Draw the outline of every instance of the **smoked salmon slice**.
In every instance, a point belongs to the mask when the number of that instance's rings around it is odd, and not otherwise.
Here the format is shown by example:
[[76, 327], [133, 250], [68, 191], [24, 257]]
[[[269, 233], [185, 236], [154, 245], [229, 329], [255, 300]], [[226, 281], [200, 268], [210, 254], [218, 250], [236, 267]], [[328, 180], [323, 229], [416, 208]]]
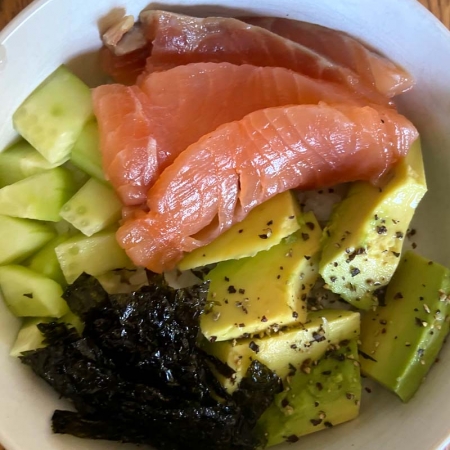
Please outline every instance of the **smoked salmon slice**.
[[241, 221], [251, 209], [278, 193], [294, 188], [309, 189], [358, 180], [377, 180], [405, 155], [418, 134], [411, 122], [391, 108], [321, 103], [317, 105], [297, 105], [269, 108], [252, 112], [240, 120], [222, 125], [187, 148], [161, 175], [148, 193], [148, 213], [142, 212], [124, 223], [118, 230], [117, 239], [135, 264], [159, 273], [173, 268], [186, 252], [207, 244], [235, 223]]
[[271, 17], [250, 17], [241, 19], [245, 22], [268, 30], [292, 41], [307, 47], [340, 66], [349, 68], [360, 76], [363, 81], [369, 84], [388, 97], [392, 97], [413, 88], [414, 80], [405, 70], [378, 54], [372, 51], [355, 39], [345, 33], [315, 24], [288, 19]]
[[366, 83], [356, 72], [335, 63], [305, 46], [264, 29], [233, 18], [220, 18], [216, 17], [198, 18], [156, 10], [144, 10], [140, 15], [141, 26], [147, 40], [152, 46], [152, 51], [145, 68], [149, 72], [164, 70], [176, 66], [196, 62], [229, 62], [235, 64], [249, 64], [259, 66], [284, 67], [311, 77], [341, 84], [371, 99], [373, 103], [388, 104], [387, 98], [376, 90], [373, 85]]
[[241, 119], [251, 112], [268, 107], [312, 103], [323, 101], [334, 103], [344, 102], [362, 105], [367, 103], [367, 99], [360, 97], [342, 85], [313, 79], [284, 68], [262, 67], [224, 63], [198, 63], [178, 67], [162, 72], [156, 72], [141, 78], [138, 85], [129, 87], [115, 84], [97, 87], [93, 91], [94, 110], [98, 121], [104, 172], [125, 205], [130, 206], [145, 203], [148, 190], [163, 170], [187, 147], [222, 124]]

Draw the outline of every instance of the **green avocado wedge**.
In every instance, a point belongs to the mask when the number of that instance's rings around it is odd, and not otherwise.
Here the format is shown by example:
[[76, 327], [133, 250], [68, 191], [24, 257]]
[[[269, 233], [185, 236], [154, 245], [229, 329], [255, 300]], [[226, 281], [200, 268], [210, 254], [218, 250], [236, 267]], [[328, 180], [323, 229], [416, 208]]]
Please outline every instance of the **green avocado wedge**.
[[293, 443], [298, 441], [301, 436], [325, 429], [353, 419], [358, 416], [360, 403], [361, 391], [360, 371], [358, 361], [357, 342], [354, 338], [352, 341], [342, 342], [340, 346], [330, 348], [324, 356], [315, 364], [297, 371], [291, 378], [289, 389], [277, 394], [273, 403], [263, 414], [257, 424], [257, 432], [267, 438], [267, 446], [272, 446], [284, 442]]
[[367, 310], [376, 305], [377, 301], [374, 291], [388, 284], [399, 262], [404, 238], [416, 208], [426, 191], [426, 185], [420, 143], [416, 141], [405, 158], [394, 169], [390, 179], [379, 188], [368, 182], [357, 182], [352, 185], [346, 198], [334, 210], [329, 225], [324, 231], [322, 246], [322, 255], [319, 266], [320, 273], [329, 289], [357, 308]]
[[376, 311], [371, 311], [364, 316], [361, 322], [361, 344], [360, 349], [365, 358], [361, 358], [361, 371], [395, 393], [405, 402], [412, 398], [435, 360], [449, 331], [448, 315], [450, 311], [450, 270], [409, 251], [402, 258], [399, 266], [387, 290], [384, 306], [379, 306]]

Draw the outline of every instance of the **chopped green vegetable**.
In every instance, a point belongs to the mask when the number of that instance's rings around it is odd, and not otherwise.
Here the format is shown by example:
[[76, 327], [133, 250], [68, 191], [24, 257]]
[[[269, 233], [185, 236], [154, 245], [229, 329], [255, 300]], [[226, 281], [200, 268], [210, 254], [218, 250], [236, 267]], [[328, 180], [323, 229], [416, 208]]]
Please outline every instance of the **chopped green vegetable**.
[[92, 103], [90, 89], [64, 66], [60, 66], [45, 80], [30, 95], [19, 107], [13, 115], [13, 120], [16, 130], [52, 164], [61, 164], [69, 159], [71, 150], [84, 125], [92, 116]]
[[61, 217], [71, 224], [85, 235], [90, 236], [117, 222], [121, 216], [122, 204], [113, 190], [106, 184], [91, 177], [86, 183], [69, 201], [62, 206], [60, 213]]
[[25, 140], [21, 140], [0, 153], [0, 188], [16, 182], [28, 177], [52, 168], [56, 167], [55, 165], [50, 163]]
[[60, 220], [60, 209], [76, 191], [76, 187], [71, 173], [66, 168], [58, 167], [29, 177], [8, 186], [3, 187], [0, 191], [0, 214], [16, 217], [56, 222]]
[[56, 233], [50, 226], [44, 223], [26, 219], [16, 218], [0, 215], [0, 246], [1, 250], [0, 257], [0, 264], [4, 264], [17, 263], [21, 262], [55, 237]]
[[103, 274], [110, 270], [132, 266], [130, 261], [124, 251], [118, 244], [115, 237], [115, 231], [106, 230], [89, 237], [80, 234], [74, 236], [56, 247], [55, 251], [62, 270], [66, 279], [67, 283], [71, 283], [84, 272], [95, 276]]
[[68, 308], [67, 304], [61, 297], [63, 292], [61, 286], [54, 281], [40, 274], [22, 266], [14, 265], [0, 266], [0, 287], [6, 304], [14, 315], [21, 317], [53, 317], [57, 318], [62, 316], [68, 312]]

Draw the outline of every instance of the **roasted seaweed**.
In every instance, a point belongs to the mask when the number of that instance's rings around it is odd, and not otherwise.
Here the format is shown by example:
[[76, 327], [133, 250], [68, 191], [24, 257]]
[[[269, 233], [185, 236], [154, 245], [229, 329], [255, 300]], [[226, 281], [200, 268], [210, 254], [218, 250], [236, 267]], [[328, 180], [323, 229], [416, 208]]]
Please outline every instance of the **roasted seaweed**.
[[57, 433], [66, 433], [81, 437], [148, 444], [162, 450], [175, 450], [188, 447], [199, 449], [234, 450], [251, 450], [263, 444], [252, 432], [258, 418], [269, 405], [280, 388], [279, 378], [259, 362], [253, 362], [239, 389], [231, 396], [227, 395], [216, 382], [207, 362], [208, 358], [197, 345], [199, 333], [199, 317], [203, 310], [208, 286], [203, 284], [191, 288], [175, 290], [166, 285], [162, 277], [152, 277], [151, 284], [132, 294], [108, 295], [94, 278], [83, 274], [64, 294], [71, 310], [83, 318], [85, 327], [82, 335], [68, 325], [56, 322], [45, 323], [38, 325], [45, 338], [47, 347], [26, 353], [20, 358], [61, 394], [72, 401], [77, 412], [55, 411], [52, 420], [53, 430]]

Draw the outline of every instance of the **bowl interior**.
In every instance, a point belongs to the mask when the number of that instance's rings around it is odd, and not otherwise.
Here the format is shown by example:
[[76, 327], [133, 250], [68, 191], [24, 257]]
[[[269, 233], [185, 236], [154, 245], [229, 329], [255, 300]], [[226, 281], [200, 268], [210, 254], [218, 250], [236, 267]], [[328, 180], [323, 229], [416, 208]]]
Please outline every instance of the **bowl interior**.
[[[211, 0], [206, 4], [193, 0], [168, 1], [163, 3], [153, 3], [154, 7], [201, 15], [259, 14], [295, 18], [346, 31], [364, 41], [410, 71], [417, 81], [416, 88], [398, 98], [398, 106], [414, 123], [421, 133], [429, 190], [414, 219], [414, 226], [418, 231], [415, 240], [418, 252], [450, 267], [450, 246], [446, 237], [450, 232], [450, 202], [447, 195], [450, 190], [450, 101], [448, 75], [450, 71], [450, 33], [415, 0], [374, 0], [337, 2], [333, 0], [304, 0], [300, 3], [289, 0]], [[12, 113], [26, 96], [63, 61], [92, 86], [101, 82], [96, 54], [100, 45], [99, 30], [126, 7], [127, 13], [135, 15], [149, 3], [145, 0], [100, 0], [82, 3], [59, 0], [37, 1], [2, 31], [0, 39], [0, 149], [16, 138], [11, 121]], [[450, 370], [450, 349], [447, 345], [439, 363], [432, 369], [425, 384], [409, 404], [403, 405], [395, 396], [364, 381], [364, 385], [372, 387], [372, 394], [365, 393], [360, 417], [352, 422], [302, 438], [298, 444], [279, 446], [280, 450], [307, 447], [311, 450], [340, 450], [352, 448], [370, 450], [407, 448], [411, 450], [428, 450], [441, 448], [446, 443], [449, 429], [450, 404], [441, 400], [450, 397], [450, 385], [447, 381]], [[131, 449], [135, 446], [81, 440], [68, 436], [52, 435], [50, 428], [50, 418], [54, 409], [69, 407], [16, 359], [9, 357], [9, 350], [18, 328], [18, 322], [0, 301], [0, 360], [2, 367], [0, 375], [0, 441], [10, 450], [27, 450], [33, 448], [52, 450], [101, 449]]]

